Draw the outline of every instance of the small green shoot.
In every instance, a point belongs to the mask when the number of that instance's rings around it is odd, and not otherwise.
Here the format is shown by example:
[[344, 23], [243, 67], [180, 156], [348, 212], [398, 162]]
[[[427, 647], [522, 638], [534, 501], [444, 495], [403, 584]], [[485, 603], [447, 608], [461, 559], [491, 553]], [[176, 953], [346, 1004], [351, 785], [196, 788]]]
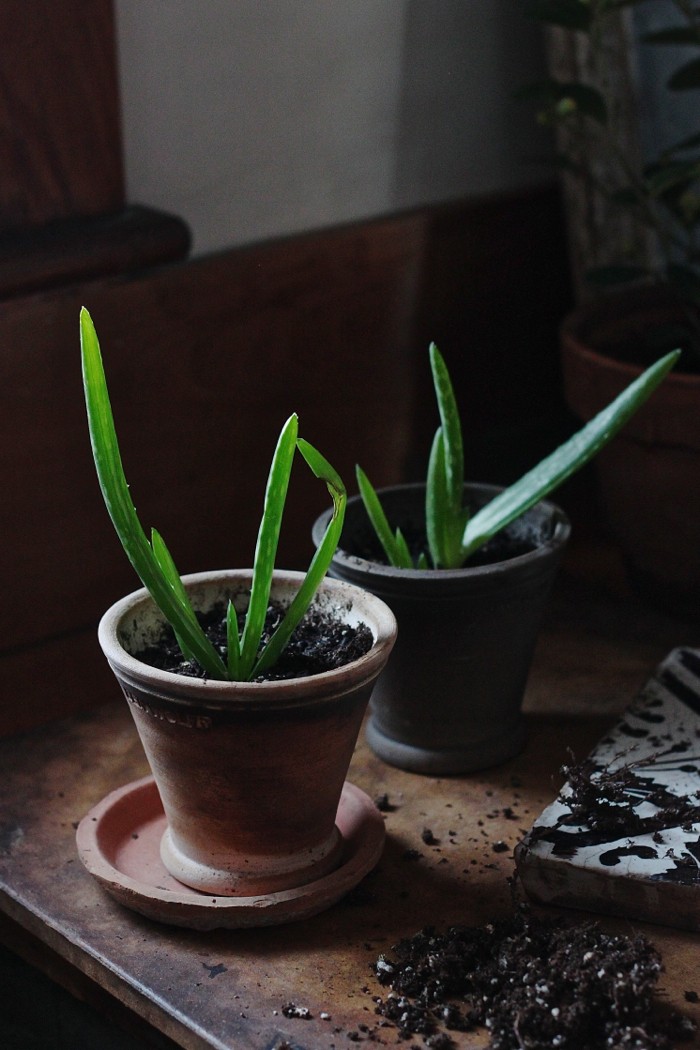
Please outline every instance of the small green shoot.
[[[230, 601], [227, 612], [227, 659], [226, 664], [206, 636], [191, 605], [173, 559], [158, 531], [152, 530], [150, 543], [138, 518], [124, 474], [97, 334], [88, 311], [83, 307], [80, 317], [81, 349], [84, 389], [93, 456], [103, 497], [119, 539], [136, 572], [172, 628], [185, 658], [197, 661], [208, 676], [218, 680], [247, 681], [257, 677], [273, 665], [309, 607], [335, 552], [342, 528], [346, 502], [346, 490], [337, 472], [313, 446], [298, 436], [298, 418], [293, 414], [281, 430], [270, 469], [255, 554], [251, 592], [242, 632], [239, 636], [237, 611]], [[333, 513], [323, 539], [296, 594], [275, 632], [260, 652], [283, 513], [294, 456], [297, 448], [315, 475], [327, 484], [333, 500]]]
[[393, 533], [376, 492], [363, 470], [357, 465], [356, 473], [359, 489], [368, 515], [390, 563], [396, 567], [405, 568], [413, 568], [414, 564], [409, 549], [400, 529]]
[[[471, 517], [463, 505], [464, 475], [462, 434], [452, 384], [444, 361], [435, 344], [430, 345], [430, 361], [441, 424], [436, 432], [431, 451], [426, 484], [426, 533], [430, 558], [433, 568], [458, 568], [489, 539], [553, 491], [601, 450], [650, 396], [680, 356], [680, 349], [667, 354], [649, 368], [593, 419], [518, 481], [503, 491]], [[393, 533], [375, 490], [363, 470], [357, 466], [359, 491], [369, 518], [390, 564], [398, 568], [426, 568], [427, 560], [424, 554], [414, 563], [399, 530]]]

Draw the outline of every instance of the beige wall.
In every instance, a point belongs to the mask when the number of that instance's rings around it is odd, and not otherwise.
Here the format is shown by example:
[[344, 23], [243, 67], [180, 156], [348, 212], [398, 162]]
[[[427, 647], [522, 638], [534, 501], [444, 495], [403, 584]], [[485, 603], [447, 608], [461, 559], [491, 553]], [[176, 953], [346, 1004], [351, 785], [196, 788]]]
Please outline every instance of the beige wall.
[[518, 85], [540, 74], [542, 65], [539, 34], [511, 0], [116, 0], [122, 87], [128, 200], [175, 211], [191, 224], [198, 253], [439, 201], [512, 189], [540, 181], [543, 173], [531, 161], [543, 146], [533, 135], [532, 116], [511, 97]]

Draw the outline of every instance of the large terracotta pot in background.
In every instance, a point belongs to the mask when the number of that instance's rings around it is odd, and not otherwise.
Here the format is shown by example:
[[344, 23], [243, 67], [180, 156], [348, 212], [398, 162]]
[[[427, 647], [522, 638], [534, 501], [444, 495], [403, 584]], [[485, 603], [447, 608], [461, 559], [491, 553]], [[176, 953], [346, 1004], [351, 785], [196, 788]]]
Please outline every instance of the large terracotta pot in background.
[[[163, 620], [151, 598], [143, 589], [119, 601], [104, 615], [99, 628], [99, 640], [128, 702], [157, 785], [168, 822], [160, 852], [167, 871], [182, 883], [207, 894], [243, 896], [273, 893], [317, 880], [338, 865], [343, 846], [335, 821], [347, 771], [372, 688], [392, 649], [396, 627], [391, 611], [378, 599], [340, 582], [327, 579], [320, 588], [314, 607], [352, 625], [363, 622], [370, 628], [375, 642], [368, 654], [343, 667], [310, 677], [276, 682], [238, 683], [189, 678], [155, 669], [131, 655], [159, 636]], [[221, 599], [244, 597], [250, 588], [250, 571], [193, 574], [183, 578], [195, 609], [204, 610]], [[271, 597], [288, 604], [303, 578], [300, 573], [276, 572]]]
[[[555, 505], [543, 501], [507, 530], [512, 534], [526, 535], [535, 543], [533, 551], [492, 564], [453, 570], [405, 570], [368, 560], [363, 556], [372, 532], [360, 498], [355, 496], [348, 504], [341, 545], [332, 562], [331, 573], [381, 597], [394, 610], [399, 626], [396, 648], [377, 685], [371, 701], [367, 737], [372, 749], [388, 763], [414, 772], [437, 775], [470, 772], [498, 764], [522, 750], [525, 734], [521, 705], [542, 613], [570, 530], [567, 518]], [[401, 526], [407, 536], [424, 527], [425, 486], [418, 484], [383, 489], [379, 494], [391, 525]], [[464, 499], [478, 507], [501, 490], [492, 486], [467, 485]], [[318, 544], [325, 528], [329, 511], [315, 522], [312, 535]]]
[[[596, 459], [603, 510], [627, 562], [631, 581], [648, 595], [677, 613], [700, 618], [700, 375], [672, 371], [647, 402]], [[591, 419], [643, 370], [597, 348], [625, 344], [633, 346], [654, 327], [667, 326], [678, 318], [678, 308], [656, 291], [611, 298], [576, 310], [564, 322], [561, 333], [565, 395], [570, 408], [584, 421]]]

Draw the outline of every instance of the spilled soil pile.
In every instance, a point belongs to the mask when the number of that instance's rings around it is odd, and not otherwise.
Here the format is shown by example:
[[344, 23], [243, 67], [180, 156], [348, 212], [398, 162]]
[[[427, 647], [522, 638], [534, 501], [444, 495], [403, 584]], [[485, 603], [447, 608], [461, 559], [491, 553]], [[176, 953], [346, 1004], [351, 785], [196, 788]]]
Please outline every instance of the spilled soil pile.
[[430, 927], [396, 945], [392, 956], [380, 956], [374, 967], [379, 983], [392, 988], [392, 994], [377, 1001], [377, 1012], [398, 1026], [401, 1037], [408, 1039], [415, 1033], [422, 1034], [431, 1050], [445, 1050], [454, 1044], [448, 1031], [467, 1031], [484, 1026], [490, 1034], [490, 1050], [517, 1050], [550, 1047], [568, 1050], [668, 1050], [693, 1036], [695, 1029], [691, 1020], [661, 1005], [654, 991], [663, 965], [655, 947], [642, 936], [629, 937], [604, 933], [595, 923], [575, 924], [534, 917], [524, 905], [511, 918], [479, 927], [452, 927], [441, 935]]

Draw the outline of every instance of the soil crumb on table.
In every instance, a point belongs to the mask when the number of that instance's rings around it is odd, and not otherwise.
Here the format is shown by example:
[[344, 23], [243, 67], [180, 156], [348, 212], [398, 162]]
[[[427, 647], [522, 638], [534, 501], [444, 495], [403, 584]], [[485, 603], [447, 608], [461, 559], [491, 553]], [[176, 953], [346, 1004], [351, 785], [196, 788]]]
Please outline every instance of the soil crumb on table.
[[490, 1050], [536, 1050], [547, 1047], [567, 1050], [671, 1050], [677, 1043], [691, 1039], [696, 1031], [693, 1021], [662, 1003], [655, 990], [663, 964], [655, 947], [643, 936], [608, 935], [594, 923], [570, 924], [563, 920], [534, 917], [526, 907], [519, 907], [511, 918], [480, 927], [454, 926], [442, 934], [430, 927], [395, 945], [391, 955], [380, 955], [374, 967], [378, 981], [393, 990], [385, 999], [376, 998], [377, 1013], [397, 1026], [402, 1040], [420, 1033], [431, 1050], [445, 1050], [455, 1044], [447, 1032], [464, 1032], [486, 1027], [490, 1035]]

